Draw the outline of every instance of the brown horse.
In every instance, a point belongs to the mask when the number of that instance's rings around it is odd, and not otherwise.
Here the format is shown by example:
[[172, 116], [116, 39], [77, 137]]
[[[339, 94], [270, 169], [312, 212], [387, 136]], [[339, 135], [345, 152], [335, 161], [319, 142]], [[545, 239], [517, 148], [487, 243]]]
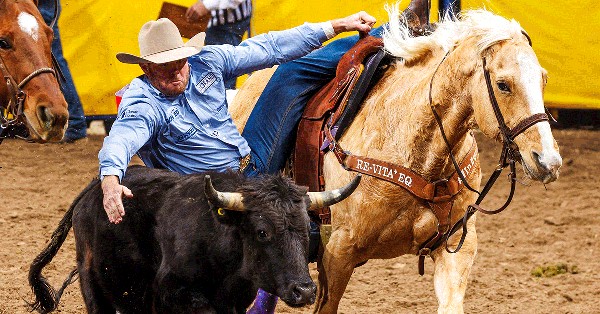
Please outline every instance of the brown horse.
[[[342, 148], [355, 154], [394, 163], [411, 169], [429, 182], [448, 177], [454, 170], [449, 154], [448, 145], [459, 160], [465, 157], [475, 142], [471, 129], [478, 128], [486, 137], [501, 140], [500, 123], [492, 109], [492, 91], [507, 127], [512, 128], [544, 113], [543, 92], [546, 81], [546, 71], [541, 67], [526, 35], [519, 24], [485, 11], [469, 11], [459, 20], [446, 20], [439, 23], [435, 31], [428, 36], [411, 38], [407, 29], [398, 22], [397, 6], [390, 10], [389, 28], [384, 37], [385, 48], [396, 60], [367, 96], [360, 111], [339, 142]], [[406, 254], [417, 254], [422, 246], [436, 233], [439, 222], [428, 203], [399, 186], [373, 177], [366, 177], [352, 196], [332, 208], [332, 233], [319, 264], [319, 290], [315, 313], [335, 313], [354, 268], [359, 264], [374, 258], [387, 259]], [[434, 284], [440, 313], [462, 313], [468, 276], [477, 251], [475, 215], [467, 223], [467, 233], [461, 250], [454, 254], [448, 253], [442, 245], [429, 254], [434, 262]], [[525, 173], [533, 179], [547, 183], [557, 179], [562, 160], [547, 121], [537, 121], [514, 138]], [[271, 70], [252, 75], [243, 86], [231, 107], [234, 118], [241, 126], [271, 74]], [[343, 169], [334, 155], [330, 153], [325, 157], [324, 173], [327, 185], [338, 186], [350, 179], [353, 174]], [[465, 188], [458, 193], [450, 213], [451, 223], [459, 222], [469, 205], [475, 202], [477, 194]], [[482, 178], [477, 158], [471, 166], [466, 182], [478, 189]], [[449, 145], [445, 143], [433, 113], [433, 109], [439, 114]], [[462, 234], [460, 230], [446, 241], [450, 248], [456, 247]], [[484, 73], [489, 73], [489, 88]]]
[[51, 45], [53, 34], [51, 28], [46, 25], [33, 0], [0, 0], [0, 73], [5, 78], [0, 85], [0, 110], [2, 114], [0, 122], [5, 129], [21, 124], [26, 124], [29, 132], [29, 139], [38, 142], [57, 141], [63, 138], [68, 119], [67, 104], [60, 89], [56, 72], [52, 66]]

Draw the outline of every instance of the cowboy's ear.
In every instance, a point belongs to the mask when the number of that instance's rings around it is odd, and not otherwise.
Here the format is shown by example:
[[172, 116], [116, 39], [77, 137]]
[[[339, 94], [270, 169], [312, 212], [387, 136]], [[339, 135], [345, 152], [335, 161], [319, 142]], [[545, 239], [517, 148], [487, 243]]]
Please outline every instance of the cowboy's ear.
[[140, 63], [139, 65], [143, 72], [147, 75], [150, 70], [150, 68], [147, 63]]

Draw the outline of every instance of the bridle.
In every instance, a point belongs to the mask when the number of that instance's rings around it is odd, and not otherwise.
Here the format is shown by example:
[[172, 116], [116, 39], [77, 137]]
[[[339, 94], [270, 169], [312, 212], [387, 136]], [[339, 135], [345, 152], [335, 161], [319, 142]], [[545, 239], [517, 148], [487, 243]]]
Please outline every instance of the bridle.
[[[539, 122], [548, 121], [550, 117], [545, 113], [540, 113], [534, 114], [522, 120], [512, 129], [508, 127], [502, 114], [496, 98], [494, 92], [490, 73], [487, 67], [486, 57], [482, 57], [482, 66], [490, 103], [494, 112], [495, 117], [498, 124], [502, 142], [502, 149], [498, 165], [480, 192], [470, 186], [459, 167], [455, 157], [452, 152], [452, 147], [449, 142], [444, 131], [441, 118], [435, 109], [431, 95], [433, 82], [436, 73], [440, 66], [446, 59], [450, 52], [448, 52], [441, 61], [433, 75], [430, 84], [429, 99], [431, 108], [437, 124], [441, 132], [442, 137], [448, 148], [450, 158], [460, 178], [464, 183], [466, 188], [478, 194], [478, 198], [474, 204], [469, 205], [462, 219], [457, 222], [443, 235], [438, 234], [428, 240], [424, 246], [419, 250], [420, 265], [424, 257], [444, 243], [447, 253], [455, 253], [459, 251], [463, 244], [467, 234], [467, 230], [466, 225], [469, 218], [477, 211], [490, 215], [499, 213], [506, 209], [512, 200], [514, 193], [517, 180], [516, 173], [516, 161], [522, 161], [518, 146], [514, 141], [517, 136], [532, 126]], [[502, 172], [506, 167], [510, 167], [510, 172], [509, 177], [511, 188], [509, 195], [503, 205], [497, 209], [491, 210], [485, 209], [480, 205], [483, 200], [494, 184]], [[461, 228], [462, 226], [462, 233], [460, 241], [454, 250], [450, 250], [447, 242], [449, 237]], [[522, 30], [522, 33], [528, 40], [531, 47], [531, 40], [527, 33]]]
[[2, 74], [6, 83], [9, 96], [8, 105], [4, 108], [0, 107], [4, 110], [0, 119], [0, 127], [5, 128], [21, 123], [22, 123], [21, 117], [23, 114], [24, 104], [27, 94], [23, 89], [27, 83], [37, 76], [44, 73], [51, 73], [56, 77], [56, 71], [52, 68], [44, 67], [36, 70], [27, 76], [18, 84], [7, 68], [1, 56], [0, 57], [0, 71]]
[[[59, 77], [64, 79], [57, 61], [52, 51], [51, 56], [53, 67], [43, 67], [35, 70], [18, 83], [8, 69], [2, 57], [0, 55], [0, 70], [6, 84], [8, 95], [8, 102], [6, 106], [0, 105], [0, 142], [20, 126], [26, 125], [23, 118], [24, 106], [27, 94], [23, 89], [31, 80], [40, 75], [46, 73], [51, 73], [56, 78], [60, 85]], [[58, 0], [55, 0], [54, 16], [53, 20], [49, 26], [51, 28], [56, 24], [58, 16]]]
[[[417, 253], [419, 257], [419, 272], [422, 276], [424, 272], [424, 259], [445, 242], [445, 250], [450, 253], [455, 253], [460, 250], [465, 240], [467, 233], [466, 225], [469, 218], [477, 211], [487, 214], [496, 214], [504, 210], [512, 200], [517, 180], [516, 175], [516, 162], [522, 160], [515, 138], [536, 123], [549, 120], [548, 115], [543, 113], [534, 114], [522, 120], [512, 129], [507, 126], [494, 93], [490, 73], [487, 67], [486, 59], [482, 56], [482, 66], [489, 98], [493, 110], [498, 123], [503, 145], [499, 163], [496, 169], [489, 178], [481, 192], [470, 186], [466, 178], [473, 173], [472, 168], [477, 160], [477, 146], [474, 140], [470, 149], [459, 163], [453, 153], [453, 148], [446, 135], [441, 118], [437, 112], [432, 97], [433, 82], [440, 67], [452, 51], [448, 51], [437, 66], [431, 78], [429, 89], [429, 102], [436, 123], [447, 148], [449, 157], [452, 162], [454, 171], [446, 177], [442, 176], [433, 182], [430, 177], [424, 177], [411, 169], [398, 164], [364, 156], [356, 155], [342, 148], [335, 138], [333, 128], [333, 114], [323, 131], [325, 139], [321, 149], [333, 152], [341, 166], [347, 170], [361, 173], [399, 186], [426, 203], [437, 219], [437, 230], [428, 240], [421, 244]], [[510, 175], [511, 189], [510, 194], [505, 202], [500, 208], [493, 210], [487, 210], [480, 205], [505, 167], [510, 167]], [[454, 201], [464, 187], [478, 195], [476, 202], [468, 206], [462, 219], [452, 225], [450, 220]], [[459, 243], [453, 251], [448, 248], [448, 238], [462, 227], [463, 231]], [[528, 39], [531, 46], [530, 38], [524, 31], [523, 33]]]

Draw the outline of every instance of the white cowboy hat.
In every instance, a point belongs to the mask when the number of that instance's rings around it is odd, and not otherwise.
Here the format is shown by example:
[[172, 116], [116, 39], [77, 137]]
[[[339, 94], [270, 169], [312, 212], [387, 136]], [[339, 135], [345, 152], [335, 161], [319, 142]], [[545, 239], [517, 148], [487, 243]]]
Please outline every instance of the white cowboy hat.
[[185, 44], [176, 25], [170, 20], [166, 18], [161, 18], [155, 21], [150, 21], [144, 24], [141, 29], [138, 36], [140, 56], [124, 53], [118, 53], [116, 56], [120, 62], [131, 64], [148, 63], [154, 63], [161, 64], [186, 58], [195, 54], [199, 53], [204, 45], [205, 33], [201, 32], [193, 37]]

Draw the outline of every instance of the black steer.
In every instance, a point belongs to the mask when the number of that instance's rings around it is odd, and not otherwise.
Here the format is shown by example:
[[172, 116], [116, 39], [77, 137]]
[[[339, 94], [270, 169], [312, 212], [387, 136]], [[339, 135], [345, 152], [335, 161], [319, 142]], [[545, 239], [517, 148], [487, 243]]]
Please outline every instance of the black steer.
[[[142, 167], [131, 167], [122, 183], [131, 188], [134, 198], [124, 200], [126, 215], [119, 225], [110, 224], [103, 208], [103, 196], [99, 180], [95, 179], [74, 201], [52, 237], [51, 243], [32, 263], [28, 279], [37, 300], [31, 306], [41, 312], [48, 312], [56, 309], [62, 293], [75, 273], [79, 272], [82, 293], [89, 313], [236, 313], [243, 313], [253, 300], [259, 287], [278, 296], [289, 306], [302, 306], [314, 302], [316, 287], [309, 275], [307, 263], [309, 207], [330, 205], [350, 195], [359, 182], [359, 177], [342, 189], [330, 192], [308, 193], [306, 189], [279, 175], [256, 178], [246, 178], [233, 172], [187, 175]], [[41, 274], [42, 270], [54, 257], [66, 237], [71, 226], [71, 217], [76, 240], [77, 268], [57, 293]], [[217, 192], [212, 183], [219, 189], [234, 192]]]

